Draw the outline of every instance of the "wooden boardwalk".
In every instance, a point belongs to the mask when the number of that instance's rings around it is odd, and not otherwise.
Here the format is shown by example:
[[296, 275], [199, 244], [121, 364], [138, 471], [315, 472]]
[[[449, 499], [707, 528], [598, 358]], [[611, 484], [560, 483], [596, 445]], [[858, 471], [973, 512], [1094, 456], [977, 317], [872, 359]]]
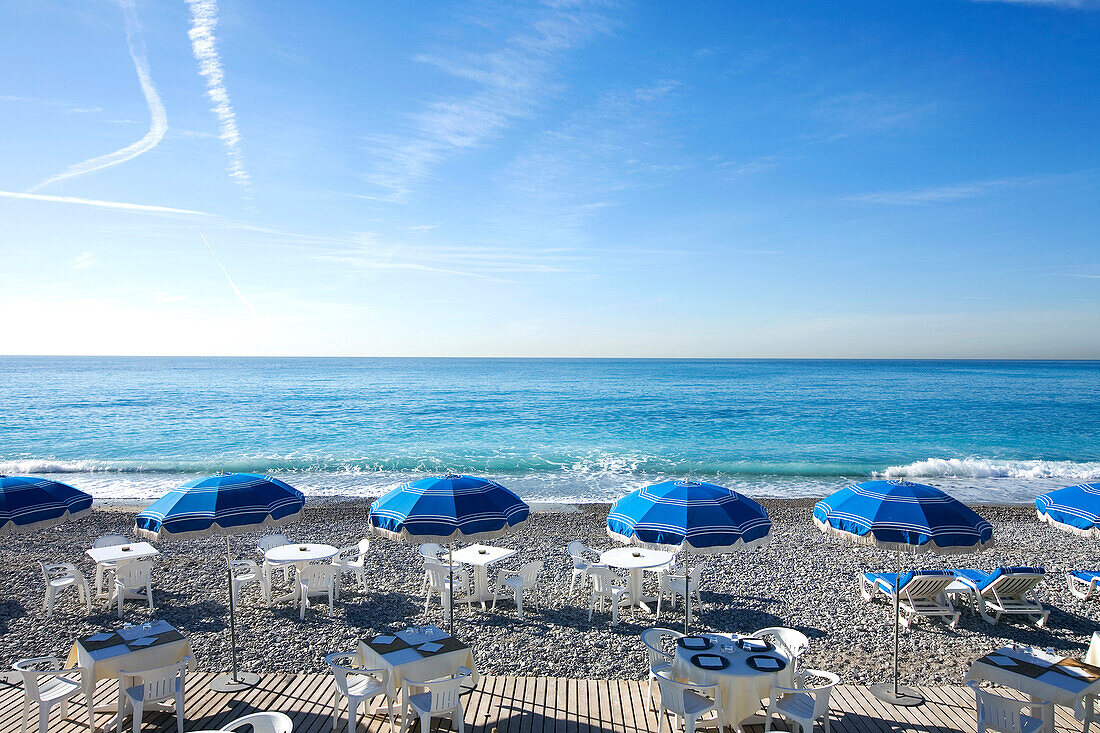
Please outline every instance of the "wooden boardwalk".
[[[658, 731], [658, 716], [645, 705], [646, 684], [638, 681], [486, 676], [465, 699], [465, 724], [470, 733], [587, 733], [634, 733]], [[331, 731], [332, 679], [326, 674], [267, 674], [259, 686], [245, 692], [230, 694], [215, 693], [209, 689], [210, 673], [189, 674], [185, 731], [216, 729], [234, 719], [252, 712], [273, 710], [285, 712], [293, 718], [295, 733], [327, 733]], [[919, 688], [928, 702], [916, 708], [896, 708], [876, 700], [865, 687], [839, 686], [831, 699], [833, 733], [892, 733], [905, 730], [920, 733], [975, 732], [973, 694], [964, 687]], [[0, 682], [0, 733], [16, 733], [21, 727], [22, 691], [16, 686]], [[87, 730], [82, 704], [69, 707], [70, 720], [62, 721], [56, 707], [50, 720], [49, 733], [76, 733]], [[148, 714], [142, 731], [175, 733], [174, 715]], [[384, 714], [377, 717], [360, 715], [359, 731], [385, 733], [390, 729]], [[1067, 709], [1056, 708], [1058, 733], [1080, 732], [1081, 726]], [[102, 682], [97, 689], [97, 705], [114, 703], [118, 686]], [[99, 713], [96, 726], [105, 726], [110, 716]], [[746, 733], [761, 733], [763, 725], [749, 725]], [[448, 730], [447, 722], [432, 726], [437, 730]], [[342, 717], [339, 732], [346, 731], [346, 718]], [[37, 719], [32, 716], [31, 731], [37, 730]], [[664, 731], [674, 730], [666, 723]]]

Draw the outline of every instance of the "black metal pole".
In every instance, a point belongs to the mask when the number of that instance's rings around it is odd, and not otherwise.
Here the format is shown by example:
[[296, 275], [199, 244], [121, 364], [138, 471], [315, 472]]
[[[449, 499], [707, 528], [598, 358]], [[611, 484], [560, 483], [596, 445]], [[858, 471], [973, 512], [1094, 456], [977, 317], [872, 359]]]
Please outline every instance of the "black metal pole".
[[895, 598], [894, 609], [895, 613], [894, 634], [894, 695], [898, 698], [899, 670], [899, 636], [900, 614], [900, 590], [901, 568], [901, 549], [896, 551]]
[[448, 607], [447, 612], [449, 624], [449, 634], [454, 637], [453, 586], [454, 579], [453, 574], [453, 541], [448, 546], [449, 579], [448, 586]]
[[231, 660], [232, 678], [234, 683], [239, 683], [237, 661], [237, 652], [235, 630], [235, 607], [233, 589], [233, 573], [229, 535], [225, 536], [226, 543], [227, 573], [229, 590], [230, 622], [231, 652]]

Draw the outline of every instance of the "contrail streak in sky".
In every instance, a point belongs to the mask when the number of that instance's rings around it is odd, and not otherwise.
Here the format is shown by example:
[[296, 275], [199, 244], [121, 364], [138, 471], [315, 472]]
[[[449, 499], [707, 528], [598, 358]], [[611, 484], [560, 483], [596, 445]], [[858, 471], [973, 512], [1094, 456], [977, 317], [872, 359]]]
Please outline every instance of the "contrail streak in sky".
[[225, 276], [229, 284], [236, 294], [239, 299], [247, 308], [255, 320], [262, 325], [262, 322], [258, 314], [252, 305], [235, 283], [226, 269], [208, 242], [204, 234], [199, 234], [208, 250]]
[[118, 0], [123, 15], [129, 50], [150, 115], [150, 127], [145, 136], [138, 141], [117, 151], [75, 164], [31, 187], [27, 192], [33, 192], [53, 183], [83, 175], [126, 162], [155, 148], [162, 140], [168, 128], [165, 109], [150, 73], [145, 46], [137, 19], [133, 0]]

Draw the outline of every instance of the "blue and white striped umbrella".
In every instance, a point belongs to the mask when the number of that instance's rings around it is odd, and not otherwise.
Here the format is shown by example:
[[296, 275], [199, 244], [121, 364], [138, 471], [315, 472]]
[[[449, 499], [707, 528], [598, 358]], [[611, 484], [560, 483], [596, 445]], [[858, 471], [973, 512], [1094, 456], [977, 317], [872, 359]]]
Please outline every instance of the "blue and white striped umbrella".
[[941, 554], [957, 554], [979, 552], [993, 545], [992, 525], [964, 504], [934, 487], [900, 480], [878, 480], [856, 484], [843, 489], [818, 502], [815, 506], [813, 515], [815, 524], [827, 534], [843, 537], [859, 544], [873, 545], [884, 549], [914, 552], [933, 552]]
[[41, 478], [8, 476], [0, 475], [0, 535], [23, 533], [54, 526], [84, 515], [90, 512], [93, 499], [91, 495], [63, 483]]
[[1067, 487], [1044, 494], [1036, 498], [1036, 506], [1039, 519], [1065, 531], [1091, 538], [1100, 537], [1100, 484], [1094, 483]]
[[631, 492], [613, 504], [607, 518], [607, 532], [612, 538], [654, 549], [676, 550], [685, 549], [698, 553], [720, 553], [742, 548], [756, 547], [769, 541], [772, 524], [766, 510], [757, 502], [729, 489], [709, 483], [689, 481], [667, 481]]
[[406, 542], [478, 542], [503, 536], [529, 517], [529, 507], [515, 493], [495, 482], [475, 477], [450, 474], [444, 476], [426, 478], [399, 486], [377, 499], [370, 507], [368, 519], [373, 531], [384, 536]]
[[168, 536], [181, 539], [244, 533], [281, 525], [296, 519], [304, 504], [304, 496], [300, 491], [273, 477], [250, 474], [224, 474], [195, 480], [168, 492], [136, 516], [135, 530], [140, 535], [154, 540]]

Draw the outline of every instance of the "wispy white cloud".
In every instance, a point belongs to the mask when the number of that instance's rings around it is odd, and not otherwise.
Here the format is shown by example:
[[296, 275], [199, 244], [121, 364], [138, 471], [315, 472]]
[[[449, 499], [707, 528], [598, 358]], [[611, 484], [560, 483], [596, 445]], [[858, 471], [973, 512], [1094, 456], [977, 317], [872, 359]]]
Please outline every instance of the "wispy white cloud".
[[235, 293], [237, 297], [246, 307], [256, 322], [262, 325], [262, 321], [252, 304], [246, 297], [234, 281], [225, 267], [212, 248], [204, 234], [200, 233], [200, 237], [214, 260], [222, 272], [231, 288]]
[[842, 200], [854, 202], [906, 206], [924, 206], [978, 198], [1004, 191], [1032, 186], [1050, 182], [1050, 177], [1010, 177], [1006, 178], [903, 191], [891, 191], [871, 192], [847, 196]]
[[564, 55], [595, 36], [611, 31], [611, 22], [601, 11], [602, 4], [577, 0], [573, 2], [548, 3], [542, 15], [505, 39], [496, 50], [479, 54], [444, 52], [419, 55], [417, 60], [433, 65], [447, 74], [474, 83], [477, 89], [468, 96], [454, 96], [436, 100], [407, 118], [402, 134], [375, 138], [369, 150], [378, 163], [365, 179], [383, 191], [386, 199], [399, 200], [407, 196], [418, 182], [431, 174], [433, 168], [449, 157], [477, 147], [500, 135], [518, 119], [529, 115], [555, 93], [556, 67]]
[[206, 81], [207, 95], [213, 104], [212, 110], [218, 120], [221, 139], [228, 155], [228, 168], [230, 176], [243, 187], [247, 197], [251, 197], [251, 178], [245, 167], [241, 143], [241, 136], [226, 85], [224, 71], [214, 34], [218, 20], [216, 0], [187, 0], [191, 13], [191, 27], [189, 31], [193, 54], [199, 66], [199, 72]]
[[1055, 7], [1075, 9], [1093, 9], [1100, 8], [1100, 4], [1095, 0], [970, 0], [974, 2], [1038, 6]]
[[85, 251], [73, 258], [69, 262], [69, 267], [70, 271], [77, 272], [87, 269], [95, 264], [95, 256], [90, 252]]
[[751, 176], [776, 170], [783, 162], [787, 156], [780, 154], [758, 156], [748, 160], [728, 160], [719, 162], [717, 166], [732, 176]]
[[0, 198], [15, 199], [78, 205], [148, 214], [160, 214], [217, 219], [217, 216], [206, 212], [161, 206], [81, 198], [77, 197], [27, 193], [21, 192], [0, 191]]
[[818, 102], [812, 111], [812, 117], [824, 127], [808, 137], [834, 140], [854, 135], [866, 135], [894, 133], [917, 129], [931, 117], [938, 105], [934, 102], [913, 99], [905, 95], [877, 94], [865, 92], [857, 92], [831, 96]]
[[1100, 274], [1086, 273], [1060, 273], [1056, 276], [1077, 279], [1100, 279]]
[[13, 95], [0, 95], [0, 102], [30, 104], [40, 106], [52, 107], [61, 109], [65, 114], [89, 114], [103, 112], [102, 108], [97, 106], [93, 107], [79, 105], [61, 100], [51, 100], [34, 97], [29, 97]]
[[28, 191], [33, 192], [51, 184], [87, 174], [129, 161], [155, 148], [162, 140], [168, 128], [165, 109], [151, 75], [144, 43], [133, 0], [118, 0], [123, 16], [129, 51], [150, 115], [150, 126], [148, 132], [138, 141], [114, 152], [77, 163], [31, 187]]

